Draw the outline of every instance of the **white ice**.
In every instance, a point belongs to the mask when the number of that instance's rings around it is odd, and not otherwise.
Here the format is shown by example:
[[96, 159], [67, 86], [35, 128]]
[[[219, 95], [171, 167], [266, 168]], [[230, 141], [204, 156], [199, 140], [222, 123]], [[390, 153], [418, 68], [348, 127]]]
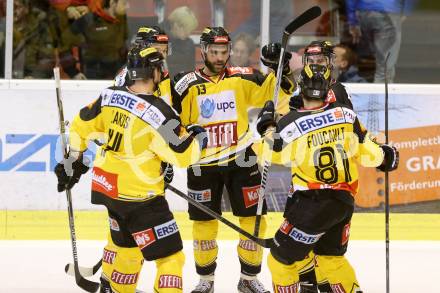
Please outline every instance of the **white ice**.
[[[70, 241], [0, 241], [0, 293], [19, 293], [84, 292], [74, 283], [74, 278], [64, 273], [64, 267], [66, 263], [72, 262], [72, 255]], [[440, 241], [392, 241], [390, 245], [390, 264], [391, 293], [430, 292], [440, 292], [440, 288], [438, 264], [440, 263]], [[364, 293], [380, 293], [385, 292], [385, 245], [383, 241], [350, 241], [347, 256], [355, 269]], [[215, 293], [224, 293], [237, 292], [236, 287], [239, 278], [240, 270], [234, 241], [219, 241], [219, 254], [215, 286]], [[90, 267], [95, 264], [101, 254], [104, 241], [88, 241], [78, 240], [79, 261], [81, 266]], [[194, 266], [191, 241], [184, 241], [184, 247], [186, 262], [184, 269], [184, 292], [190, 292], [198, 281]], [[146, 292], [153, 292], [152, 288], [155, 272], [155, 263], [145, 263], [139, 282], [138, 288]], [[267, 288], [271, 288], [270, 274], [265, 263], [267, 252], [266, 250], [260, 279]], [[99, 273], [90, 279], [97, 281]]]

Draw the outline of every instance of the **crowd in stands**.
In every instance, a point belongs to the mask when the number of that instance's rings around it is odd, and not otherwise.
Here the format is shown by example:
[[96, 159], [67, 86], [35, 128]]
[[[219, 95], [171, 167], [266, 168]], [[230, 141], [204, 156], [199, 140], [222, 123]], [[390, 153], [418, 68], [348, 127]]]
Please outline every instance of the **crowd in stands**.
[[[52, 78], [52, 67], [59, 65], [62, 69], [62, 79], [112, 79], [117, 71], [124, 65], [127, 52], [131, 45], [136, 31], [139, 26], [159, 25], [168, 35], [171, 43], [168, 58], [169, 71], [173, 74], [194, 68], [201, 62], [197, 36], [201, 33], [200, 28], [211, 24], [204, 22], [213, 21], [213, 12], [206, 11], [207, 2], [214, 3], [224, 11], [225, 21], [224, 26], [231, 31], [233, 38], [233, 53], [230, 60], [231, 66], [246, 66], [259, 67], [261, 7], [260, 1], [250, 0], [240, 2], [242, 11], [235, 16], [228, 14], [228, 1], [213, 1], [115, 0], [14, 0], [13, 50], [12, 55], [13, 61], [12, 78]], [[323, 16], [309, 30], [319, 39], [334, 37], [335, 31], [332, 14], [337, 11], [340, 43], [335, 48], [335, 65], [341, 82], [383, 82], [385, 74], [385, 60], [388, 53], [387, 70], [389, 81], [393, 81], [401, 41], [402, 21], [412, 10], [417, 0], [341, 0], [337, 1], [311, 1], [325, 8]], [[270, 41], [277, 41], [280, 37], [283, 26], [297, 14], [299, 0], [271, 1], [270, 16], [271, 20], [270, 33]], [[6, 0], [0, 0], [0, 52], [4, 57], [5, 47], [5, 26]], [[301, 46], [293, 46], [289, 48], [293, 53], [292, 63], [301, 60]], [[4, 58], [1, 58], [1, 75], [4, 76]], [[365, 66], [365, 60], [369, 61], [369, 66]], [[240, 16], [247, 16], [239, 21]]]

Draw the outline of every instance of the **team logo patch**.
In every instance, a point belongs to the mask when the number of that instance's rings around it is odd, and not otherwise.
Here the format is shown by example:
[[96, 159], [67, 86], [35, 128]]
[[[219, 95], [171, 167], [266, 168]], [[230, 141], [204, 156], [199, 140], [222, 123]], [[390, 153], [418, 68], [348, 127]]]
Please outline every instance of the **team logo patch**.
[[194, 240], [193, 242], [193, 246], [194, 250], [207, 251], [212, 250], [217, 248], [217, 244], [216, 240]]
[[[275, 291], [279, 293], [298, 293], [299, 291], [299, 283], [295, 283], [295, 284], [288, 285], [286, 286], [276, 285], [276, 289]], [[274, 286], [275, 288], [275, 285]]]
[[109, 217], [109, 225], [111, 230], [116, 231], [120, 231], [120, 228], [118, 222], [114, 219]]
[[189, 196], [198, 202], [210, 202], [211, 200], [211, 190], [209, 189], [202, 190], [200, 191], [189, 189], [188, 190], [188, 196]]
[[295, 227], [290, 231], [289, 236], [296, 241], [299, 242], [306, 244], [312, 244], [317, 242], [324, 233], [314, 234], [308, 234], [303, 231], [299, 230], [299, 229]]
[[153, 229], [151, 228], [146, 230], [134, 233], [132, 235], [136, 243], [140, 249], [142, 249], [150, 245], [156, 241], [156, 240]]
[[117, 187], [118, 175], [113, 173], [107, 172], [98, 167], [94, 167], [92, 170], [92, 190], [102, 193], [112, 198], [118, 198], [118, 189]]
[[229, 146], [233, 146], [237, 145], [238, 138], [237, 137], [237, 123], [235, 120], [234, 122], [216, 123], [217, 124], [204, 125], [204, 127], [208, 133], [208, 148], [212, 148]]
[[190, 83], [197, 80], [196, 74], [194, 72], [190, 72], [184, 76], [175, 84], [175, 88], [176, 92], [180, 95], [184, 94], [183, 93], [188, 87]]
[[111, 279], [114, 283], [126, 285], [136, 284], [138, 277], [138, 273], [134, 274], [124, 274], [119, 272], [115, 270], [113, 270], [111, 277]]
[[287, 235], [288, 235], [291, 230], [293, 226], [292, 224], [291, 224], [285, 219], [279, 229], [281, 232]]
[[258, 186], [246, 187], [242, 187], [242, 191], [244, 200], [245, 207], [248, 208], [257, 204], [258, 202], [259, 194], [261, 193], [260, 189], [261, 185], [256, 185]]
[[250, 251], [257, 251], [257, 244], [254, 242], [250, 240], [246, 240], [240, 239], [239, 242], [239, 247], [240, 247], [245, 250]]
[[159, 282], [158, 287], [161, 288], [173, 288], [182, 289], [182, 279], [180, 276], [170, 275], [160, 275], [159, 278]]
[[332, 103], [336, 101], [336, 97], [332, 89], [330, 89], [327, 94], [326, 101], [328, 103]]
[[117, 254], [117, 252], [105, 249], [104, 249], [102, 261], [109, 264], [113, 264]]
[[158, 240], [169, 236], [178, 232], [179, 230], [176, 222], [174, 219], [165, 223], [154, 227], [154, 230]]
[[342, 232], [341, 245], [344, 245], [348, 243], [350, 234], [350, 226], [351, 224], [349, 223], [345, 225]]
[[206, 118], [210, 118], [213, 114], [215, 110], [215, 103], [213, 99], [207, 98], [201, 102], [200, 107], [201, 113], [200, 113], [202, 117]]

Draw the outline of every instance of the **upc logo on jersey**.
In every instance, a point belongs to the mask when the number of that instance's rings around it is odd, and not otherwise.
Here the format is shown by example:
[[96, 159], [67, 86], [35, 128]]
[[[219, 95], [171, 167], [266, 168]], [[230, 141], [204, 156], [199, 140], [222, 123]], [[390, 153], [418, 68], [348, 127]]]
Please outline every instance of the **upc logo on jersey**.
[[211, 190], [209, 189], [207, 189], [199, 191], [196, 190], [188, 189], [188, 195], [196, 201], [199, 202], [207, 202], [211, 201]]
[[127, 285], [136, 284], [138, 276], [138, 273], [132, 274], [124, 274], [119, 272], [115, 270], [114, 269], [111, 276], [111, 280], [116, 283], [119, 284]]
[[132, 235], [136, 243], [140, 249], [142, 249], [148, 246], [156, 241], [153, 230], [154, 229], [150, 228], [149, 229], [142, 231], [134, 233]]
[[202, 117], [206, 118], [210, 118], [213, 114], [215, 110], [215, 104], [213, 99], [208, 98], [204, 100], [203, 100], [200, 106], [201, 113], [200, 113]]
[[242, 190], [245, 207], [248, 208], [257, 204], [258, 202], [259, 195], [261, 192], [260, 185], [256, 185], [258, 186], [247, 187], [243, 187]]
[[92, 190], [102, 193], [112, 198], [118, 198], [118, 190], [117, 185], [118, 175], [116, 174], [107, 172], [98, 167], [94, 167], [92, 170]]
[[161, 288], [173, 288], [182, 289], [182, 279], [180, 276], [170, 275], [161, 275], [160, 274], [158, 287]]
[[199, 109], [200, 116], [198, 120], [198, 124], [207, 124], [215, 122], [224, 121], [232, 121], [237, 120], [236, 101], [235, 96], [235, 92], [231, 90], [223, 91], [214, 94], [202, 95], [197, 96], [197, 102]]
[[179, 230], [176, 222], [174, 219], [165, 223], [154, 227], [155, 234], [157, 235], [157, 239], [161, 239], [169, 236], [178, 232]]
[[299, 230], [298, 228], [294, 227], [289, 234], [290, 237], [296, 241], [299, 242], [306, 244], [312, 244], [317, 242], [324, 233], [316, 234], [308, 234], [303, 231]]
[[231, 146], [237, 145], [237, 122], [235, 121], [233, 122], [227, 122], [207, 125], [203, 125], [208, 134], [208, 148]]
[[276, 285], [276, 292], [281, 293], [298, 293], [299, 291], [299, 283], [295, 283], [295, 284], [288, 285], [286, 286]]
[[[324, 127], [341, 123], [344, 123], [346, 120], [341, 108], [337, 108], [328, 110], [321, 113], [305, 116], [300, 118], [296, 120], [296, 123], [303, 134], [310, 132], [317, 129], [324, 128]], [[351, 122], [350, 120], [346, 122]]]

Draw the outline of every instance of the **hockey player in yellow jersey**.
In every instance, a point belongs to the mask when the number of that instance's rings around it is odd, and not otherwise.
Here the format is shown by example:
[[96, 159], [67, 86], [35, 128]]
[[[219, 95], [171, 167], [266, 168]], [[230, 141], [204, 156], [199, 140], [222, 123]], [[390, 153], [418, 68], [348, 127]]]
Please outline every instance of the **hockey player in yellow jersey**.
[[361, 292], [354, 270], [344, 256], [348, 244], [351, 219], [354, 207], [354, 199], [358, 190], [358, 179], [357, 162], [367, 167], [376, 167], [382, 171], [392, 171], [398, 167], [398, 151], [393, 147], [377, 144], [360, 122], [349, 101], [347, 93], [342, 85], [331, 85], [331, 65], [324, 53], [307, 55], [299, 83], [303, 107], [291, 111], [276, 122], [273, 102], [267, 102], [259, 115], [257, 126], [259, 133], [264, 133], [269, 126], [275, 126], [275, 131], [266, 135], [262, 153], [264, 159], [281, 164], [290, 165], [292, 169], [292, 184], [294, 191], [292, 200], [287, 203], [284, 215], [285, 219], [273, 238], [278, 247], [272, 248], [268, 258], [268, 266], [272, 275], [274, 293], [290, 292], [295, 293], [299, 292], [299, 278], [298, 271], [311, 250], [315, 253], [315, 267], [319, 281], [330, 283], [331, 292]]
[[82, 154], [87, 148], [87, 142], [105, 134], [106, 141], [97, 152], [92, 171], [92, 203], [106, 206], [108, 211], [110, 231], [107, 245], [104, 249], [101, 280], [101, 292], [119, 292], [130, 293], [135, 292], [141, 269], [144, 260], [156, 262], [157, 271], [154, 286], [154, 292], [182, 292], [182, 270], [185, 258], [182, 249], [182, 242], [178, 228], [164, 196], [164, 184], [161, 163], [165, 161], [181, 167], [186, 167], [198, 161], [201, 151], [207, 144], [206, 132], [202, 127], [195, 125], [182, 126], [179, 118], [175, 111], [161, 99], [153, 94], [157, 89], [163, 69], [163, 56], [154, 48], [145, 48], [135, 47], [129, 51], [127, 66], [129, 76], [134, 82], [126, 87], [113, 86], [102, 91], [98, 99], [82, 109], [72, 122], [69, 138], [73, 175], [69, 177], [63, 164], [58, 164], [55, 169], [58, 180], [58, 191], [71, 188], [88, 169], [82, 162]]
[[[249, 130], [248, 107], [261, 108], [266, 100], [272, 97], [275, 84], [275, 74], [264, 76], [259, 71], [249, 67], [226, 67], [231, 53], [231, 43], [229, 35], [223, 27], [207, 27], [201, 34], [200, 41], [204, 68], [176, 75], [172, 84], [173, 105], [179, 113], [184, 125], [196, 123], [202, 125], [208, 132], [208, 147], [203, 152], [201, 161], [188, 169], [187, 176], [188, 195], [216, 212], [221, 213], [221, 200], [224, 186], [227, 189], [233, 214], [238, 217], [241, 228], [253, 234], [261, 176], [256, 163], [255, 154], [251, 148], [254, 134]], [[200, 276], [200, 281], [192, 293], [209, 293], [214, 291], [214, 275], [218, 250], [216, 239], [218, 228], [218, 221], [189, 204], [189, 214], [193, 224], [194, 254], [197, 272]], [[241, 235], [237, 248], [241, 268], [241, 276], [238, 286], [239, 292], [268, 292], [258, 280], [257, 275], [261, 270], [262, 248]], [[293, 91], [294, 85], [287, 77], [290, 73], [288, 65], [285, 69], [283, 88], [289, 92]], [[264, 234], [267, 224], [262, 216], [260, 238]]]

